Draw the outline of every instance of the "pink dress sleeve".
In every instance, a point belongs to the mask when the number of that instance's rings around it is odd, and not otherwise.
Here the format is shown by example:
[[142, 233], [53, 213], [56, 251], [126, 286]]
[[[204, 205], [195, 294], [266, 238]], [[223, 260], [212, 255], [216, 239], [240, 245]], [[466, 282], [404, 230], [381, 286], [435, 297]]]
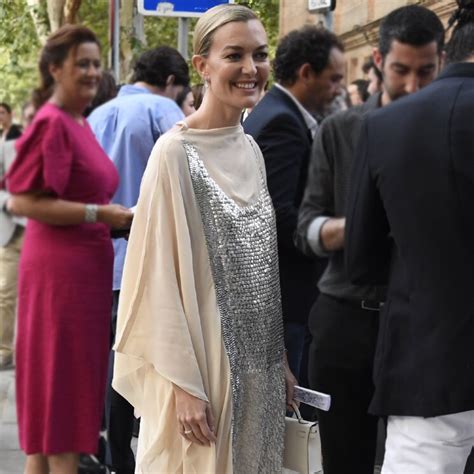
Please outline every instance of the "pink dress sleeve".
[[17, 155], [6, 177], [6, 187], [13, 194], [40, 191], [44, 191], [59, 196], [63, 194], [68, 184], [71, 171], [73, 153], [68, 138], [67, 128], [61, 116], [45, 116], [34, 122], [26, 132], [17, 142]]

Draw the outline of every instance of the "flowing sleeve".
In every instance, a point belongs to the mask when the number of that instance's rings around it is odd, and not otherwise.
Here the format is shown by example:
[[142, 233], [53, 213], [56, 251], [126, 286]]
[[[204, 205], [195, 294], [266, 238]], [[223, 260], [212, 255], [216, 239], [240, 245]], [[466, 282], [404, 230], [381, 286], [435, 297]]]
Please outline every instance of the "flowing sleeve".
[[200, 362], [205, 351], [202, 332], [195, 278], [192, 233], [195, 229], [198, 216], [183, 148], [171, 133], [171, 139], [167, 134], [158, 141], [152, 153], [145, 172], [127, 250], [119, 303], [113, 386], [120, 393], [141, 413], [146, 399], [145, 389], [147, 378], [159, 376], [179, 386], [196, 397], [208, 401]]
[[7, 189], [14, 194], [29, 192], [42, 191], [61, 196], [64, 192], [68, 184], [71, 172], [73, 154], [65, 125], [61, 117], [50, 117], [46, 116], [33, 123], [27, 131], [17, 142], [17, 157], [10, 168], [6, 178]]

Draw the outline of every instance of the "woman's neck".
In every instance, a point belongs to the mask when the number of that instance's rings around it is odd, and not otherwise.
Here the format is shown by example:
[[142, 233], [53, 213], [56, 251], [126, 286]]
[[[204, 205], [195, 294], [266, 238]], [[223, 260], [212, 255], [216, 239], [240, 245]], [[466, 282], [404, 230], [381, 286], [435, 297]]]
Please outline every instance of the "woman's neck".
[[186, 118], [186, 122], [190, 128], [205, 129], [211, 129], [237, 126], [240, 122], [242, 111], [232, 107], [226, 106], [221, 103], [217, 104], [210, 100], [205, 96], [203, 102], [199, 108], [198, 111]]
[[50, 102], [60, 108], [69, 115], [76, 121], [82, 125], [84, 122], [83, 113], [87, 105], [75, 103], [74, 101], [68, 100], [60, 94], [55, 92], [50, 98]]

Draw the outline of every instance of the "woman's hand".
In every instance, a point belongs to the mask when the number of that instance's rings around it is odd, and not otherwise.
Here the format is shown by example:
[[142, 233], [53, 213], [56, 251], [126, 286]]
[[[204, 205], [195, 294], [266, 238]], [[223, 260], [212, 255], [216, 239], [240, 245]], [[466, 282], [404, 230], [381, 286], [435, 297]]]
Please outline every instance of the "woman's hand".
[[287, 354], [285, 352], [284, 362], [285, 360], [285, 371], [286, 393], [286, 402], [288, 410], [293, 410], [291, 404], [293, 400], [294, 392], [294, 385], [298, 385], [298, 381], [290, 370], [287, 358]]
[[133, 213], [127, 208], [121, 205], [113, 204], [103, 205], [99, 206], [97, 216], [97, 220], [108, 225], [113, 229], [125, 229], [130, 228], [133, 218]]
[[212, 443], [216, 441], [214, 419], [209, 403], [191, 395], [174, 384], [174, 391], [178, 424], [180, 434], [189, 441], [202, 445], [208, 446]]

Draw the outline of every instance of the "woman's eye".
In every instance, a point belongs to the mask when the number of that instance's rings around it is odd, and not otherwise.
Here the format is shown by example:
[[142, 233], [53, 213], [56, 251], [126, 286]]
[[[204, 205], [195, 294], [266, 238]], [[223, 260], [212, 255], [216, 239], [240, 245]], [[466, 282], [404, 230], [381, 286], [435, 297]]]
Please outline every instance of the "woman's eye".
[[255, 55], [256, 59], [261, 60], [266, 60], [268, 57], [268, 52], [260, 52]]
[[236, 53], [232, 54], [231, 54], [227, 56], [227, 59], [232, 60], [236, 60], [240, 59], [240, 55]]

